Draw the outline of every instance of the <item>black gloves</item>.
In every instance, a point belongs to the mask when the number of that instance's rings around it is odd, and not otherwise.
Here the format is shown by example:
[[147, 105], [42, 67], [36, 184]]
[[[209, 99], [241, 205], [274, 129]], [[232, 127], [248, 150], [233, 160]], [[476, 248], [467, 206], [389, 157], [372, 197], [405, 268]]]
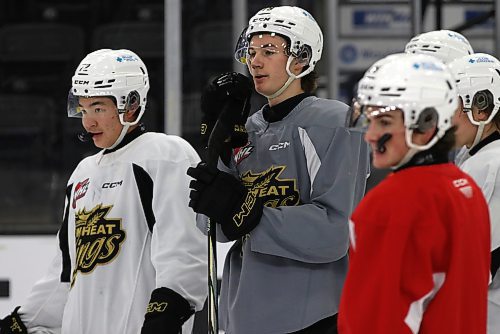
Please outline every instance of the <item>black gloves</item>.
[[140, 334], [177, 334], [181, 333], [183, 323], [195, 312], [191, 308], [189, 303], [182, 296], [170, 289], [164, 287], [155, 289], [152, 293], [150, 301], [148, 305], [144, 323]]
[[202, 113], [201, 128], [202, 144], [206, 147], [211, 133], [217, 120], [225, 127], [228, 138], [229, 147], [235, 148], [243, 146], [247, 143], [248, 137], [246, 132], [245, 125], [250, 109], [250, 99], [253, 89], [252, 83], [250, 79], [242, 74], [234, 72], [229, 72], [220, 75], [211, 82], [205, 89], [201, 98], [201, 109]]
[[262, 200], [258, 197], [254, 191], [249, 191], [234, 177], [229, 174], [210, 167], [202, 162], [195, 168], [192, 167], [188, 169], [187, 174], [195, 179], [191, 181], [190, 186], [191, 189], [189, 206], [192, 207], [195, 212], [204, 214], [216, 222], [220, 224], [223, 232], [229, 240], [235, 240], [243, 236], [253, 230], [260, 221], [263, 211], [263, 207]]
[[10, 315], [1, 320], [0, 321], [0, 333], [3, 334], [28, 334], [27, 328], [26, 327], [22, 321], [18, 313], [17, 312], [20, 307], [19, 305]]

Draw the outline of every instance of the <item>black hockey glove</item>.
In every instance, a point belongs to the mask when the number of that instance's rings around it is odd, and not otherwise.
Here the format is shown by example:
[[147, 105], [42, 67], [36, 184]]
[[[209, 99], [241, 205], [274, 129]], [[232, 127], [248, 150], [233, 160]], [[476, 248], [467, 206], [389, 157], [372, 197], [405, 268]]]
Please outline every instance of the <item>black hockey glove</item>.
[[236, 178], [229, 174], [210, 167], [206, 163], [202, 162], [197, 167], [188, 169], [187, 174], [195, 179], [191, 181], [190, 186], [191, 189], [189, 206], [192, 207], [195, 212], [204, 214], [220, 225], [223, 232], [229, 240], [235, 240], [243, 236], [253, 230], [259, 224], [263, 211], [263, 207], [262, 200], [256, 196], [255, 192], [247, 190]]
[[243, 146], [247, 143], [248, 137], [246, 132], [245, 125], [250, 109], [250, 100], [253, 89], [252, 83], [250, 79], [242, 74], [234, 72], [228, 72], [218, 76], [205, 88], [201, 98], [201, 109], [202, 113], [201, 128], [202, 143], [206, 148], [208, 140], [217, 120], [222, 123], [225, 128], [228, 135], [227, 140], [229, 147], [235, 148]]
[[189, 303], [182, 296], [170, 289], [164, 287], [153, 290], [150, 301], [148, 305], [143, 326], [141, 330], [141, 334], [177, 334], [181, 333], [183, 324], [194, 312], [191, 308]]
[[10, 315], [1, 320], [0, 321], [0, 333], [3, 334], [28, 334], [27, 328], [26, 327], [22, 321], [18, 313], [17, 312], [20, 307], [19, 305]]

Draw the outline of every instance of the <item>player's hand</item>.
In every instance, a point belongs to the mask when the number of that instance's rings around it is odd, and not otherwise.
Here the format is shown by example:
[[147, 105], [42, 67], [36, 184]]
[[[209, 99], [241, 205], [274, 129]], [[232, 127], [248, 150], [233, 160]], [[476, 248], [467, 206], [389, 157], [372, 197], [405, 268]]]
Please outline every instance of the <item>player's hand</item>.
[[187, 301], [182, 296], [170, 289], [164, 287], [155, 289], [152, 293], [150, 301], [148, 305], [143, 326], [141, 330], [141, 334], [177, 334], [181, 333], [183, 324], [194, 312]]
[[20, 307], [18, 305], [10, 315], [1, 320], [0, 321], [0, 333], [3, 334], [28, 334], [27, 328], [26, 327], [22, 321], [18, 313], [17, 312]]
[[188, 169], [187, 174], [195, 179], [190, 184], [191, 189], [189, 206], [192, 207], [195, 212], [204, 214], [220, 225], [223, 232], [229, 240], [235, 240], [243, 236], [251, 231], [259, 224], [263, 211], [263, 205], [261, 199], [252, 191], [247, 190], [238, 179], [229, 174], [210, 167], [206, 164], [202, 162], [197, 167]]
[[223, 124], [228, 134], [227, 142], [231, 148], [240, 147], [246, 144], [248, 137], [246, 132], [245, 125], [250, 109], [250, 100], [253, 89], [252, 82], [249, 78], [240, 73], [233, 72], [229, 72], [220, 75], [208, 84], [202, 93], [201, 102], [202, 119], [201, 124], [201, 129], [202, 143], [206, 147], [211, 133], [217, 120]]

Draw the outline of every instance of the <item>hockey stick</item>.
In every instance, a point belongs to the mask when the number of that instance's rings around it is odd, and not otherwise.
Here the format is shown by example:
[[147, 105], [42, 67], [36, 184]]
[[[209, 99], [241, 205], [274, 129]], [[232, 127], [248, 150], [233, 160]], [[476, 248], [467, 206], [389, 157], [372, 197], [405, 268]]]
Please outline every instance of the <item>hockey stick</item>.
[[[209, 219], [207, 225], [208, 247], [208, 334], [218, 334], [218, 310], [217, 261], [216, 224]], [[218, 120], [217, 120], [208, 140], [207, 165], [213, 168], [217, 168], [218, 159], [224, 147], [224, 142], [228, 136], [228, 132], [224, 125]]]

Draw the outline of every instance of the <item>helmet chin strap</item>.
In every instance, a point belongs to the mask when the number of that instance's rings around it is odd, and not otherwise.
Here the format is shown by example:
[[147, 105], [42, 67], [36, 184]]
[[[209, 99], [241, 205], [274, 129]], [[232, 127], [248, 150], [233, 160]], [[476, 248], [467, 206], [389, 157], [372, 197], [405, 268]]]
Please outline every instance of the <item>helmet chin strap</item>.
[[414, 155], [421, 151], [429, 150], [438, 140], [444, 136], [445, 131], [439, 130], [434, 136], [427, 144], [423, 145], [418, 145], [412, 142], [413, 129], [406, 129], [405, 134], [405, 138], [406, 142], [409, 147], [409, 149], [405, 155], [400, 161], [397, 165], [390, 167], [394, 170], [399, 168], [407, 163], [412, 159]]
[[269, 100], [273, 99], [275, 98], [282, 94], [295, 79], [294, 77], [289, 75], [288, 79], [287, 80], [283, 86], [277, 91], [274, 93], [270, 95], [263, 95]]
[[484, 131], [484, 128], [487, 122], [481, 121], [478, 126], [474, 140], [470, 148], [469, 149], [473, 148], [474, 146], [478, 144], [481, 139], [482, 135]]
[[390, 167], [393, 170], [395, 170], [399, 168], [409, 162], [411, 159], [419, 150], [415, 148], [409, 148], [409, 149], [405, 155], [400, 161], [398, 164]]
[[105, 149], [110, 150], [111, 150], [121, 143], [127, 132], [129, 128], [132, 124], [129, 122], [125, 122], [123, 119], [124, 113], [120, 113], [119, 116], [120, 122], [123, 126], [122, 130], [121, 130], [120, 134], [114, 143], [114, 144], [107, 148]]
[[298, 79], [304, 76], [310, 72], [310, 70], [307, 70], [303, 72], [298, 75], [293, 74], [289, 69], [292, 62], [295, 58], [294, 56], [290, 55], [288, 58], [286, 66], [286, 70], [289, 77], [282, 87], [277, 91], [274, 93], [270, 95], [264, 95], [268, 100], [273, 99], [281, 95], [289, 86], [295, 79]]
[[487, 120], [482, 121], [478, 121], [474, 120], [474, 118], [472, 114], [472, 111], [467, 112], [467, 116], [468, 116], [470, 122], [478, 127], [476, 133], [474, 140], [472, 144], [468, 149], [472, 148], [479, 143], [483, 134], [485, 125], [490, 123], [493, 118], [497, 113], [499, 108], [496, 104]]

